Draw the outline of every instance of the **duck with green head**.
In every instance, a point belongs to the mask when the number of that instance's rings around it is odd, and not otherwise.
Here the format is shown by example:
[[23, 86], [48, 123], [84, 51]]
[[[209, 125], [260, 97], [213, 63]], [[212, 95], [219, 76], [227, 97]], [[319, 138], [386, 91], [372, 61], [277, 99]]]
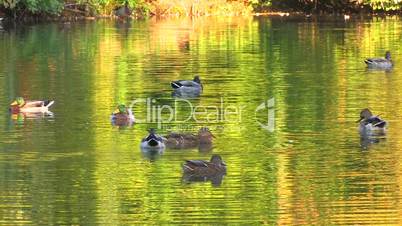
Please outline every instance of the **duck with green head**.
[[41, 113], [47, 112], [49, 111], [49, 107], [54, 104], [54, 101], [47, 100], [43, 100], [35, 101], [26, 100], [22, 97], [17, 97], [10, 105], [10, 111], [14, 114], [22, 112], [23, 113], [36, 113], [43, 112]]
[[123, 125], [131, 125], [134, 121], [135, 119], [133, 114], [131, 108], [127, 108], [124, 104], [119, 104], [116, 108], [114, 112], [112, 113], [111, 118], [112, 124], [120, 126]]

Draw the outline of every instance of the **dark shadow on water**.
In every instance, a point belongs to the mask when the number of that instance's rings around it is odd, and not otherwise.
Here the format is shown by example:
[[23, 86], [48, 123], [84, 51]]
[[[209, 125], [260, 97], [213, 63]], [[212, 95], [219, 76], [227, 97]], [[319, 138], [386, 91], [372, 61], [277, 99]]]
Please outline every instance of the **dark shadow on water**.
[[216, 187], [220, 186], [222, 183], [223, 179], [226, 174], [227, 173], [220, 173], [204, 175], [194, 174], [188, 173], [183, 173], [182, 180], [182, 181], [184, 184], [188, 184], [200, 182], [208, 182], [210, 181], [213, 186]]
[[363, 151], [368, 151], [373, 145], [377, 145], [386, 140], [386, 137], [383, 135], [367, 135], [361, 134], [360, 139], [360, 146]]
[[376, 73], [385, 72], [383, 73], [387, 75], [392, 74], [393, 70], [393, 68], [386, 68], [370, 67], [366, 67], [366, 72], [371, 73]]
[[192, 98], [198, 98], [201, 94], [201, 92], [200, 91], [188, 92], [183, 92], [179, 90], [174, 90], [172, 93], [172, 97], [177, 98], [189, 99]]
[[131, 25], [131, 20], [129, 19], [120, 19], [115, 22], [115, 27], [119, 33], [125, 36], [126, 38], [129, 34], [129, 32]]
[[213, 144], [211, 143], [203, 143], [199, 144], [198, 148], [199, 152], [208, 153], [206, 152], [211, 152], [213, 148]]

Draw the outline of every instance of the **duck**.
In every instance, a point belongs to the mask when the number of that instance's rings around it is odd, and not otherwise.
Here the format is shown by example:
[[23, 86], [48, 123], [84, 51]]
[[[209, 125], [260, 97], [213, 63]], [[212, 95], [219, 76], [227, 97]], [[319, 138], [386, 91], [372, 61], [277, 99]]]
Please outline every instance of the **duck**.
[[166, 136], [165, 135], [166, 141], [166, 145], [168, 148], [175, 149], [180, 149], [193, 148], [199, 146], [207, 146], [211, 144], [212, 144], [213, 138], [215, 137], [207, 127], [203, 127], [199, 130], [197, 135], [185, 133], [171, 133]]
[[214, 174], [222, 173], [226, 173], [226, 163], [222, 161], [222, 156], [214, 154], [216, 155], [212, 155], [210, 161], [200, 160], [186, 160], [182, 167], [183, 171], [183, 173], [190, 174], [194, 174], [202, 176], [210, 176]]
[[364, 61], [367, 65], [368, 67], [372, 68], [376, 68], [389, 69], [393, 67], [393, 63], [391, 59], [391, 56], [390, 51], [386, 51], [385, 58], [369, 58]]
[[149, 130], [149, 135], [141, 140], [141, 148], [144, 149], [165, 149], [165, 138], [157, 134], [156, 135], [156, 130], [152, 128], [152, 129]]
[[127, 3], [126, 2], [124, 6], [121, 6], [117, 8], [113, 11], [114, 15], [118, 17], [118, 19], [124, 19], [130, 17], [131, 13], [132, 15], [132, 10], [129, 8]]
[[386, 128], [388, 124], [385, 120], [382, 119], [378, 116], [374, 116], [371, 111], [367, 108], [362, 110], [360, 114], [360, 118], [357, 122], [359, 123], [359, 132], [363, 135], [368, 135], [368, 134], [372, 135], [376, 134], [380, 135], [385, 133], [386, 132]]
[[[203, 89], [200, 78], [198, 75], [196, 75], [193, 80], [181, 80], [173, 81], [171, 82], [171, 86], [174, 90], [176, 94], [176, 95], [180, 96], [181, 95], [186, 95], [195, 96], [200, 95]], [[195, 95], [190, 95], [193, 94]]]
[[55, 101], [51, 100], [36, 100], [34, 101], [30, 100], [26, 100], [25, 101], [23, 97], [17, 97], [10, 105], [10, 112], [14, 114], [20, 113], [44, 113], [49, 112], [49, 107], [53, 105]]
[[127, 108], [124, 104], [119, 104], [116, 108], [114, 112], [112, 113], [111, 118], [112, 124], [120, 126], [123, 125], [131, 125], [135, 120], [134, 116], [132, 112], [131, 108]]

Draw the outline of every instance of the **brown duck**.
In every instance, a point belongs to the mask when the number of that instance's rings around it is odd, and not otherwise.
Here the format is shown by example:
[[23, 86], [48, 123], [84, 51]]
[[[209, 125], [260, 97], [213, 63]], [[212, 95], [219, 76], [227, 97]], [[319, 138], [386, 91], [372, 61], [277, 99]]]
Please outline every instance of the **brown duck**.
[[187, 174], [193, 174], [207, 176], [220, 173], [226, 173], [226, 165], [223, 161], [220, 155], [212, 155], [211, 159], [210, 161], [200, 160], [186, 160], [186, 161], [183, 165], [183, 172]]
[[199, 131], [197, 135], [191, 134], [170, 133], [165, 137], [166, 139], [166, 145], [168, 148], [175, 149], [179, 149], [194, 148], [200, 146], [207, 145], [211, 145], [213, 140], [214, 135], [211, 132], [208, 128], [204, 127], [199, 130]]
[[116, 110], [112, 113], [111, 117], [111, 121], [113, 125], [121, 126], [126, 125], [131, 125], [135, 120], [134, 116], [132, 112], [131, 108], [127, 108], [124, 104], [121, 104], [117, 106]]
[[21, 97], [17, 97], [10, 105], [9, 109], [12, 114], [23, 113], [44, 113], [49, 112], [49, 107], [53, 105], [55, 101], [45, 100], [38, 100], [34, 101], [30, 100], [25, 100], [25, 99]]

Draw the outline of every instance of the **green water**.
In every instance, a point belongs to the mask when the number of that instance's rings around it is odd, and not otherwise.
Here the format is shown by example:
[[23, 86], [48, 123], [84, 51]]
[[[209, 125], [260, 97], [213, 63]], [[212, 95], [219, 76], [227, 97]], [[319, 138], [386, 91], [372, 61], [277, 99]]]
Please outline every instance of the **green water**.
[[[87, 225], [91, 224], [114, 225], [149, 224], [207, 224], [332, 225], [397, 225], [402, 224], [402, 128], [402, 19], [394, 17], [344, 21], [331, 19], [316, 21], [303, 18], [208, 18], [191, 20], [135, 21], [125, 24], [104, 20], [73, 24], [64, 27], [56, 23], [22, 27], [0, 32], [0, 225], [34, 224], [39, 225]], [[163, 134], [173, 131], [196, 132], [202, 126], [210, 127], [216, 137], [212, 149], [167, 150], [157, 155], [150, 155], [139, 150], [140, 142], [151, 126]], [[209, 159], [212, 154], [220, 154], [228, 166], [226, 175], [218, 187], [210, 182], [183, 182], [181, 165], [185, 159]], [[53, 117], [16, 117], [9, 114], [8, 105], [16, 95], [36, 99], [44, 98], [56, 100], [51, 109]], [[390, 123], [386, 138], [368, 141], [360, 138], [356, 123], [361, 109], [368, 107]], [[196, 74], [200, 75], [205, 90], [199, 98], [178, 102], [173, 99], [169, 82], [178, 79], [191, 79]], [[108, 117], [118, 103], [128, 103], [141, 99], [151, 98], [150, 108], [144, 103], [134, 105], [134, 113], [141, 122], [129, 127], [112, 126]], [[396, 66], [390, 71], [367, 71], [363, 61], [366, 57], [383, 56], [386, 50], [390, 50]], [[159, 124], [151, 110], [163, 105], [173, 106], [178, 119]], [[206, 108], [209, 115], [201, 114], [182, 123], [191, 110], [190, 104]], [[227, 106], [229, 110], [241, 109], [241, 113], [221, 118]], [[268, 100], [274, 100], [269, 109], [255, 110]], [[160, 113], [165, 122], [171, 113], [165, 110]]]

